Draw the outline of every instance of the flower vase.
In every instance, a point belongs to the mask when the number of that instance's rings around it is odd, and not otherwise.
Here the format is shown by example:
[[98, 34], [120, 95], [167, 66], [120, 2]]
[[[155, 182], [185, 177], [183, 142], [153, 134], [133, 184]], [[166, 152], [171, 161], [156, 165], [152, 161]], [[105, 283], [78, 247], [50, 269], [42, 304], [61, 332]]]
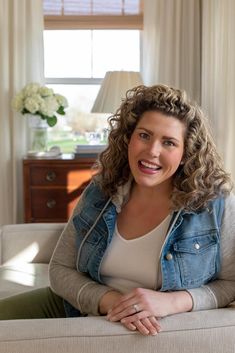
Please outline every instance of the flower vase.
[[43, 120], [40, 115], [36, 115], [28, 114], [28, 122], [30, 130], [30, 151], [33, 152], [43, 152], [47, 151], [48, 126], [46, 120]]

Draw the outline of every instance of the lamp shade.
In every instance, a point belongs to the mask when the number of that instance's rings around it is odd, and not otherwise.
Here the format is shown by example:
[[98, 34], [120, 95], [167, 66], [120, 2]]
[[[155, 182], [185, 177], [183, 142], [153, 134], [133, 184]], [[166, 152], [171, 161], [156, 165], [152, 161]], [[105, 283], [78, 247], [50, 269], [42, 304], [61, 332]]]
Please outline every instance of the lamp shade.
[[91, 112], [95, 113], [114, 113], [120, 105], [123, 99], [125, 99], [126, 93], [127, 90], [139, 85], [143, 84], [141, 77], [139, 72], [129, 71], [108, 71], [105, 75], [96, 99], [92, 108]]

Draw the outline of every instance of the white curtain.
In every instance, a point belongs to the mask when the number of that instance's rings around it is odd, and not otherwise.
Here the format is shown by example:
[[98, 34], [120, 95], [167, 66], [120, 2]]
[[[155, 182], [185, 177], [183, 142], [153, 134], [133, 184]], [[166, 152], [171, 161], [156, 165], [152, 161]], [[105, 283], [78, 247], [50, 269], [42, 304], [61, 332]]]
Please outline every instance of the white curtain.
[[235, 55], [235, 0], [204, 0], [202, 4], [202, 88], [201, 103], [203, 108], [208, 114], [211, 121], [215, 138], [219, 151], [223, 158], [226, 169], [230, 172], [235, 180], [235, 160], [234, 156], [235, 144]]
[[150, 85], [162, 83], [174, 86], [186, 90], [194, 100], [200, 101], [200, 0], [144, 0], [144, 20], [143, 43], [142, 73], [145, 84]]
[[235, 160], [234, 156], [235, 124], [235, 9], [235, 0], [144, 0], [144, 7], [143, 56], [142, 71], [144, 82], [148, 84], [164, 83], [185, 89], [191, 97], [201, 104], [203, 109], [208, 115], [211, 122], [216, 143], [224, 162], [225, 167], [235, 179]]
[[14, 223], [23, 221], [23, 189], [22, 166], [22, 159], [27, 150], [27, 144], [28, 136], [25, 118], [19, 114], [13, 112], [11, 108], [11, 101], [16, 92], [22, 88], [27, 82], [43, 82], [43, 21], [42, 0], [0, 0], [0, 76], [1, 80], [0, 87], [0, 224]]

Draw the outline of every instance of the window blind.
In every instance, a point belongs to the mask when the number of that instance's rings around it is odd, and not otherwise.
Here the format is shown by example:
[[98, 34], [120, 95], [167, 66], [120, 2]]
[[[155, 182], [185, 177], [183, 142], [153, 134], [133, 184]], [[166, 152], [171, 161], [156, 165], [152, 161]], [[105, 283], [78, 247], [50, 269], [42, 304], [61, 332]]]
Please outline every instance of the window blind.
[[46, 29], [87, 29], [85, 28], [95, 29], [104, 28], [102, 29], [122, 28], [143, 29], [143, 0], [43, 0], [44, 20]]

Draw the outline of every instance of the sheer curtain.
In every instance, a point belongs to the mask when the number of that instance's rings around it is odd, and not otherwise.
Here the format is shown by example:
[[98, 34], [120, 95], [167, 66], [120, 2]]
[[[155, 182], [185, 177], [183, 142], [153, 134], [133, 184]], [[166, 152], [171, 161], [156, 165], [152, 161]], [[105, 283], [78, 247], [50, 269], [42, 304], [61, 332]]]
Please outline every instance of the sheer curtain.
[[0, 90], [0, 224], [21, 222], [23, 219], [23, 190], [22, 167], [22, 159], [27, 149], [27, 130], [25, 118], [19, 114], [13, 113], [10, 104], [15, 93], [23, 87], [26, 83], [34, 81], [43, 82], [43, 21], [42, 0], [0, 0], [0, 75], [1, 79]]
[[206, 110], [211, 121], [216, 142], [221, 155], [222, 155], [226, 169], [231, 173], [235, 181], [235, 160], [234, 156], [235, 126], [235, 41], [234, 37], [235, 33], [235, 0], [206, 0], [202, 2], [202, 96], [201, 104], [204, 110]]
[[200, 101], [200, 5], [200, 0], [144, 0], [144, 18], [142, 70], [144, 82], [148, 85], [160, 83], [169, 84], [186, 90], [194, 100]]
[[235, 179], [235, 160], [233, 155], [235, 134], [235, 42], [234, 38], [235, 32], [235, 0], [230, 0], [144, 0], [143, 59], [143, 79], [146, 84], [164, 83], [185, 89], [193, 99], [202, 105], [203, 110], [207, 112], [210, 119], [218, 149], [223, 159], [225, 167]]

